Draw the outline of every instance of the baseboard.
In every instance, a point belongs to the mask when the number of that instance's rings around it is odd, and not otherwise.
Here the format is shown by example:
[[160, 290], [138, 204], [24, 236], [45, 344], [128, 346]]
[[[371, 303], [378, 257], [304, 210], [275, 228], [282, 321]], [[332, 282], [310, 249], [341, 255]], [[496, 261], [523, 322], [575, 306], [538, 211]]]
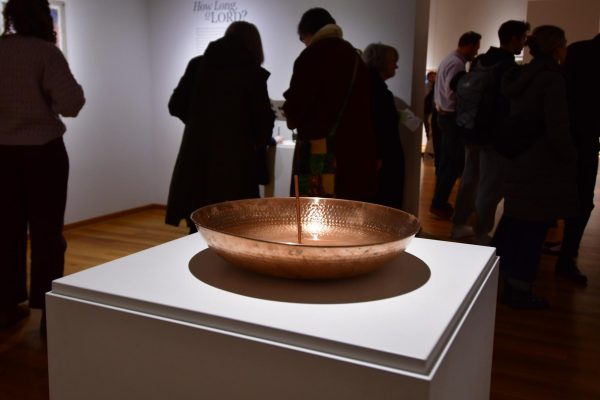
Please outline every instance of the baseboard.
[[63, 230], [68, 230], [84, 226], [101, 222], [115, 218], [153, 209], [164, 209], [167, 207], [165, 205], [157, 204], [150, 204], [143, 206], [134, 208], [93, 218], [80, 221], [64, 225]]

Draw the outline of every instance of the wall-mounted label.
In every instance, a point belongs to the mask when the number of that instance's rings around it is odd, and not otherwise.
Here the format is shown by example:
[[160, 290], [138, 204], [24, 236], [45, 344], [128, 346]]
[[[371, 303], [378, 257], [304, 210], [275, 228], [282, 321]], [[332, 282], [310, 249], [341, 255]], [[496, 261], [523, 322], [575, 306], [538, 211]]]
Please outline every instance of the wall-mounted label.
[[226, 23], [228, 24], [237, 21], [245, 20], [248, 14], [248, 10], [240, 8], [237, 2], [224, 2], [216, 0], [212, 2], [194, 1], [193, 4], [193, 12], [199, 13], [203, 16], [204, 20], [210, 23]]

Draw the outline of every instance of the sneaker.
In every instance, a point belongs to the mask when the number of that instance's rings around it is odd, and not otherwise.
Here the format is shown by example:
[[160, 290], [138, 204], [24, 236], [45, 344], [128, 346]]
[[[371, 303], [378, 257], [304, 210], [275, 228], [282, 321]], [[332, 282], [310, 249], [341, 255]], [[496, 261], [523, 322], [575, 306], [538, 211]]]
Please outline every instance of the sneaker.
[[524, 291], [518, 290], [506, 285], [504, 288], [501, 300], [503, 304], [513, 309], [526, 310], [541, 310], [549, 308], [549, 302], [545, 299], [534, 296], [531, 291]]
[[473, 228], [467, 225], [455, 225], [452, 227], [451, 234], [451, 238], [456, 240], [457, 239], [461, 239], [474, 236], [474, 233]]
[[483, 246], [489, 246], [492, 240], [492, 237], [488, 234], [484, 234], [480, 235], [475, 235], [475, 236], [472, 241], [473, 244]]
[[571, 281], [576, 284], [584, 286], [587, 285], [587, 276], [580, 271], [576, 264], [574, 260], [563, 261], [559, 260], [556, 265], [555, 269], [555, 273], [559, 276]]
[[450, 204], [446, 203], [445, 205], [439, 208], [432, 206], [430, 207], [429, 212], [434, 216], [440, 219], [449, 220], [450, 220], [454, 212], [453, 208]]

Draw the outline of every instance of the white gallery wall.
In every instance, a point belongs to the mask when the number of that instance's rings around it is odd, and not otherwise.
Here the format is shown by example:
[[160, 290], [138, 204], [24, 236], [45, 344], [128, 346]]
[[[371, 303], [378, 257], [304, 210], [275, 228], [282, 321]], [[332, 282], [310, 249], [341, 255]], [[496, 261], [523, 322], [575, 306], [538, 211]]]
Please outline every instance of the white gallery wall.
[[149, 66], [150, 56], [148, 6], [145, 0], [65, 0], [66, 42], [66, 54], [72, 70], [76, 78], [84, 88], [86, 104], [77, 118], [64, 118], [68, 130], [64, 137], [70, 159], [70, 174], [66, 218], [66, 224], [145, 205], [155, 201], [153, 128], [151, 103], [153, 92]]
[[235, 5], [235, 12], [256, 25], [261, 33], [265, 55], [265, 68], [272, 73], [268, 81], [269, 96], [275, 100], [281, 100], [289, 84], [294, 61], [304, 47], [297, 35], [297, 24], [303, 12], [312, 7], [321, 6], [328, 9], [342, 28], [346, 39], [359, 49], [363, 49], [370, 43], [379, 41], [396, 47], [400, 54], [399, 68], [396, 77], [387, 82], [390, 89], [410, 104], [411, 94], [415, 21], [415, 0], [330, 0], [323, 2], [283, 0], [245, 0], [233, 2], [176, 0], [150, 0], [150, 18], [152, 51], [151, 66], [154, 92], [152, 110], [156, 149], [156, 203], [165, 203], [172, 169], [179, 146], [184, 125], [175, 118], [168, 115], [167, 105], [168, 99], [184, 71], [189, 59], [202, 53], [210, 37], [214, 39], [222, 36], [229, 23], [222, 15], [221, 7], [231, 4]]
[[[600, 0], [431, 0], [430, 7], [429, 33], [427, 51], [427, 70], [436, 69], [441, 61], [448, 53], [456, 48], [458, 40], [461, 34], [469, 30], [473, 30], [482, 34], [481, 47], [481, 52], [485, 51], [492, 45], [499, 46], [497, 31], [502, 23], [510, 19], [529, 21], [533, 27], [544, 24], [552, 24], [564, 28], [569, 42], [591, 38], [600, 31]], [[529, 57], [526, 51], [525, 60]]]
[[76, 79], [82, 84], [88, 101], [77, 119], [64, 119], [68, 129], [65, 138], [71, 162], [66, 224], [151, 204], [165, 204], [171, 175], [184, 127], [177, 119], [168, 115], [167, 102], [190, 58], [202, 53], [208, 42], [221, 36], [230, 21], [220, 19], [219, 10], [234, 8], [246, 20], [256, 24], [261, 33], [266, 57], [265, 66], [272, 74], [268, 84], [270, 97], [280, 99], [289, 82], [294, 60], [303, 48], [295, 31], [301, 14], [310, 7], [322, 6], [330, 10], [345, 32], [345, 37], [362, 50], [368, 43], [381, 41], [396, 47], [401, 55], [397, 76], [388, 82], [391, 90], [407, 102], [411, 102], [416, 0], [328, 0], [324, 2], [283, 0], [203, 1], [185, 0], [65, 0], [67, 56]]

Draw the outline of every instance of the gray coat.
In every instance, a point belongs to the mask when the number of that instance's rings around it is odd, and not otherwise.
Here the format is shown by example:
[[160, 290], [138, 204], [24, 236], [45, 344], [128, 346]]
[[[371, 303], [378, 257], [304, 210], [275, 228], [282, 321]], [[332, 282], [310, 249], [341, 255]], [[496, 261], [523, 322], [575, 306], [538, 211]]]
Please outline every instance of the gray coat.
[[530, 64], [507, 71], [502, 83], [502, 93], [510, 99], [510, 115], [526, 114], [539, 120], [544, 133], [523, 153], [508, 162], [506, 179], [504, 188], [505, 196], [504, 212], [506, 216], [524, 220], [552, 220], [575, 216], [578, 207], [575, 176], [576, 152], [570, 135], [565, 80], [559, 66], [554, 60], [537, 57]]

